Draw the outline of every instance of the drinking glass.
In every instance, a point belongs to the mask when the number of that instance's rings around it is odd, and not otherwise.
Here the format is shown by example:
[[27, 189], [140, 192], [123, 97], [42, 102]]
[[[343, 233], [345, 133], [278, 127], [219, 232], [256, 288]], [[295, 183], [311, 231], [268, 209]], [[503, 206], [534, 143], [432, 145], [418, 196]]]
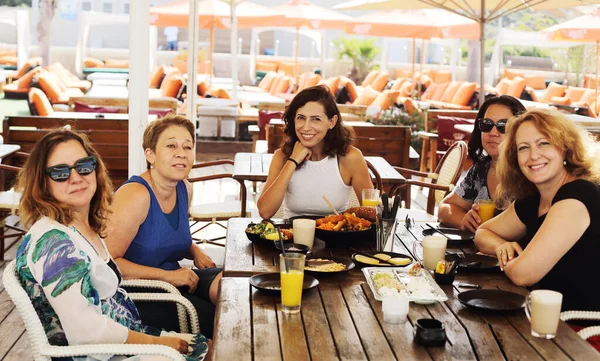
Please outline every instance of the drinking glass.
[[560, 314], [563, 295], [559, 292], [548, 290], [534, 290], [528, 295], [525, 310], [527, 316], [531, 323], [531, 332], [532, 336], [547, 339], [553, 339], [556, 335]]
[[482, 223], [485, 222], [494, 217], [495, 207], [495, 205], [493, 201], [489, 199], [485, 200], [478, 200], [477, 203], [479, 207], [479, 209], [478, 214], [480, 218]]
[[362, 192], [362, 206], [378, 206], [379, 204], [380, 191], [377, 189], [363, 189]]
[[301, 305], [305, 259], [305, 255], [300, 253], [289, 253], [280, 254], [280, 266], [281, 288], [282, 313], [291, 314], [299, 313]]
[[314, 241], [315, 231], [316, 225], [316, 221], [311, 219], [294, 219], [293, 222], [294, 243], [306, 245], [310, 249], [312, 249]]
[[423, 256], [422, 260], [424, 268], [431, 270], [435, 270], [437, 263], [441, 260], [445, 259], [445, 255], [447, 244], [447, 238], [442, 236], [427, 236], [422, 239], [424, 240], [418, 241], [418, 240], [413, 243], [413, 254], [418, 258], [416, 248], [417, 244], [421, 244], [423, 249]]

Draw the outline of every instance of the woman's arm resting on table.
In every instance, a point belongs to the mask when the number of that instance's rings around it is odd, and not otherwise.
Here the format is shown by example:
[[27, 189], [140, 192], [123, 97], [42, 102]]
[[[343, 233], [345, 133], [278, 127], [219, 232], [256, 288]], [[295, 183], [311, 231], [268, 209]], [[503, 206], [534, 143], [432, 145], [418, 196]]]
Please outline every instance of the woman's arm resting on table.
[[518, 217], [514, 208], [514, 202], [504, 212], [488, 221], [483, 225], [479, 227], [475, 235], [475, 246], [482, 252], [491, 255], [496, 255], [496, 249], [500, 246], [508, 242], [514, 242], [526, 234], [526, 227]]
[[352, 146], [350, 146], [347, 154], [341, 158], [340, 162], [342, 174], [348, 172], [351, 178], [350, 183], [360, 203], [362, 204], [362, 189], [369, 189], [373, 188], [373, 184], [366, 161], [360, 150]]
[[463, 199], [453, 191], [445, 197], [440, 203], [438, 211], [438, 218], [443, 224], [463, 230], [470, 230], [472, 233], [476, 231], [481, 221], [477, 213], [478, 206]]
[[264, 219], [270, 219], [277, 211], [282, 203], [289, 183], [293, 174], [296, 169], [296, 165], [291, 161], [287, 160], [281, 150], [277, 150], [274, 154], [270, 166], [267, 180], [263, 188], [263, 190], [257, 202], [257, 206], [260, 216]]
[[506, 275], [516, 284], [522, 286], [529, 286], [534, 284], [544, 277], [581, 237], [589, 226], [591, 220], [587, 209], [581, 201], [573, 199], [565, 199], [554, 204], [550, 209], [542, 225], [522, 254], [518, 257], [508, 262], [505, 268]]

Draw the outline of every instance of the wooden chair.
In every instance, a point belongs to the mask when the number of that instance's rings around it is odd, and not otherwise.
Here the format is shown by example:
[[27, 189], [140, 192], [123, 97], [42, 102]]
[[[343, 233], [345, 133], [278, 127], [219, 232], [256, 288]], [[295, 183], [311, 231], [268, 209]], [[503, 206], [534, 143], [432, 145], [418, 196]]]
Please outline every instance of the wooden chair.
[[[215, 180], [231, 179], [239, 183], [240, 186], [239, 199], [211, 199], [209, 203], [196, 204], [193, 200], [190, 209], [190, 218], [196, 222], [191, 225], [192, 227], [199, 222], [210, 222], [192, 233], [192, 236], [194, 240], [200, 240], [193, 237], [195, 233], [200, 231], [213, 224], [218, 225], [226, 229], [226, 227], [216, 221], [226, 221], [233, 217], [250, 217], [250, 213], [247, 209], [246, 201], [247, 199], [247, 193], [245, 185], [243, 181], [234, 179], [231, 172], [234, 163], [232, 160], [224, 159], [194, 164], [188, 179], [189, 183], [205, 182]], [[218, 189], [207, 189], [202, 192], [203, 195], [220, 195]], [[220, 237], [212, 240], [202, 240], [203, 242], [222, 246], [222, 244], [213, 242], [224, 237]], [[220, 188], [220, 183], [215, 187]]]
[[[407, 179], [406, 183], [402, 185], [394, 187], [390, 192], [391, 196], [405, 192], [402, 197], [405, 201], [406, 208], [410, 208], [411, 196], [410, 186], [420, 186], [429, 188], [426, 211], [430, 214], [434, 214], [436, 205], [442, 200], [445, 195], [453, 189], [460, 176], [463, 164], [467, 155], [467, 144], [461, 141], [454, 144], [450, 147], [437, 166], [435, 172], [431, 173], [427, 173], [399, 167], [393, 167]], [[427, 182], [411, 179], [412, 176], [427, 178], [432, 182]]]
[[[0, 219], [3, 219], [0, 223], [0, 261], [4, 261], [4, 255], [6, 250], [18, 242], [26, 232], [24, 229], [16, 226], [16, 224], [12, 225], [7, 223], [7, 217], [16, 213], [17, 208], [18, 210], [21, 194], [11, 189], [7, 191], [0, 191]], [[0, 164], [0, 171], [7, 171], [15, 174], [19, 172], [22, 168], [3, 164]], [[6, 241], [11, 239], [14, 239], [9, 243]]]

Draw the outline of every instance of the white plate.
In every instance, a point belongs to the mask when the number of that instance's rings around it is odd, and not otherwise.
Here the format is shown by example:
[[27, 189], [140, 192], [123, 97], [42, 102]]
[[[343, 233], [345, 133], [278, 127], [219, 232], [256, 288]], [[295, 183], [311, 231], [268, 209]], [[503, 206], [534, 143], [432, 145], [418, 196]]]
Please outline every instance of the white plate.
[[[427, 270], [422, 269], [418, 275], [414, 276], [409, 275], [407, 268], [392, 268], [370, 267], [364, 267], [362, 271], [374, 295], [376, 300], [382, 301], [384, 297], [376, 288], [373, 281], [373, 277], [378, 273], [383, 273], [388, 274], [401, 283], [408, 295], [410, 301], [421, 304], [429, 304], [442, 301], [446, 301], [448, 299], [444, 292], [434, 280]], [[427, 294], [421, 294], [414, 288], [419, 286], [412, 285], [413, 282], [422, 286], [418, 287], [424, 289]]]

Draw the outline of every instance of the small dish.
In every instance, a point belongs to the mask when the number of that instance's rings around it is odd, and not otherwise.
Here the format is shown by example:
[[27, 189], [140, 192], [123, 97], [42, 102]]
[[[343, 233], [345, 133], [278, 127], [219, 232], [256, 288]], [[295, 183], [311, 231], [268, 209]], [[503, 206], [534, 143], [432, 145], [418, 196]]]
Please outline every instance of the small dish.
[[[280, 273], [278, 272], [276, 273], [267, 273], [263, 274], [255, 275], [249, 278], [249, 283], [256, 288], [261, 290], [270, 291], [281, 291], [281, 282]], [[319, 285], [319, 281], [315, 278], [309, 275], [304, 274], [303, 283], [303, 290], [311, 289]]]
[[312, 262], [318, 265], [318, 258], [307, 259], [304, 271], [310, 273], [323, 275], [324, 274], [331, 274], [335, 273], [346, 272], [354, 268], [356, 266], [352, 260], [345, 258], [337, 258], [327, 257], [325, 258], [319, 258], [324, 261], [328, 260], [338, 264], [341, 264], [346, 268], [338, 270], [327, 270], [326, 268], [322, 270], [316, 269], [307, 269]]
[[434, 319], [427, 319], [423, 318], [416, 321], [414, 330], [415, 334], [415, 341], [419, 344], [428, 347], [436, 347], [443, 346], [446, 341], [446, 334], [444, 326], [440, 320]]
[[[307, 245], [292, 243], [285, 242], [284, 245], [285, 252], [300, 253], [307, 254], [310, 250]], [[274, 243], [276, 249], [281, 250], [281, 243], [276, 241]]]

